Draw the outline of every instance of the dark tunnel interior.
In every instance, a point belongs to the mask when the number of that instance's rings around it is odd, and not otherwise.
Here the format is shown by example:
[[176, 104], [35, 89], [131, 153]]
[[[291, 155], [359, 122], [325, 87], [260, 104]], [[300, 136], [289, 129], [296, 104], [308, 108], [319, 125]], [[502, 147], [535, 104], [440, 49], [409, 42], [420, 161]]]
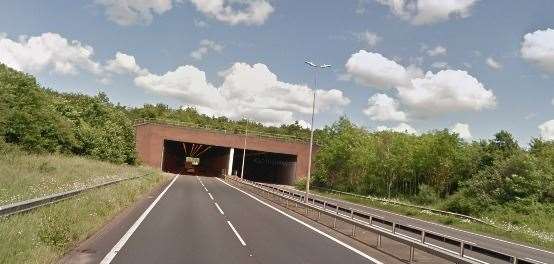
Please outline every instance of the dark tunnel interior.
[[[168, 140], [164, 140], [162, 171], [185, 175], [196, 175], [217, 177], [221, 176], [227, 172], [229, 164], [230, 148], [226, 147], [214, 146]], [[251, 180], [261, 182], [281, 184], [294, 184], [297, 157], [294, 155], [256, 151], [247, 149], [244, 162], [244, 178]], [[243, 149], [235, 149], [233, 157], [232, 171], [233, 175], [241, 176]], [[186, 157], [197, 158], [198, 164], [195, 164], [194, 159], [187, 159]]]

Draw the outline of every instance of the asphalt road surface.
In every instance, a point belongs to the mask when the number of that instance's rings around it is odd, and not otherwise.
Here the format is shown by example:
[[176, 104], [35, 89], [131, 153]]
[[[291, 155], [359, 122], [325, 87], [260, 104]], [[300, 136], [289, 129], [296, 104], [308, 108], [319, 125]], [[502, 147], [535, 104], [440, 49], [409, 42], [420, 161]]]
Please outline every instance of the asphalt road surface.
[[179, 176], [156, 198], [104, 257], [101, 263], [320, 263], [380, 263], [380, 262], [350, 246], [279, 210], [215, 178], [188, 176]]
[[[356, 210], [374, 215], [386, 220], [395, 222], [404, 225], [408, 225], [429, 230], [435, 233], [457, 238], [465, 241], [469, 241], [493, 250], [506, 253], [517, 256], [518, 258], [532, 261], [536, 263], [554, 263], [554, 252], [544, 250], [488, 236], [473, 233], [439, 224], [421, 220], [389, 212], [382, 210], [364, 206], [336, 199], [327, 198], [316, 194], [319, 200], [326, 200], [345, 208], [352, 208]], [[473, 257], [491, 263], [507, 263], [481, 254], [471, 253], [468, 254], [474, 254]], [[441, 241], [434, 241], [436, 245], [455, 251], [459, 249], [452, 247]], [[285, 188], [296, 193], [304, 196], [304, 192], [299, 191], [289, 186], [274, 185], [281, 188]], [[409, 232], [405, 232], [405, 235], [413, 237]], [[374, 224], [379, 225], [379, 223]]]

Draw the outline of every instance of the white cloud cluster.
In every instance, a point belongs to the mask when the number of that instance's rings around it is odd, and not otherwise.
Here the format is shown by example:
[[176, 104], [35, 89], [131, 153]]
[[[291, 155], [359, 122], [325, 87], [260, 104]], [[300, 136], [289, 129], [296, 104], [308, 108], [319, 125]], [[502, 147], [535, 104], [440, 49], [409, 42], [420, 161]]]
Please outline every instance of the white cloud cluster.
[[220, 52], [224, 49], [223, 45], [217, 43], [211, 40], [205, 39], [200, 42], [200, 45], [198, 49], [191, 52], [190, 55], [193, 58], [197, 60], [201, 60], [210, 50], [218, 52]]
[[368, 52], [364, 50], [360, 50], [360, 51], [352, 55], [346, 63], [346, 67], [347, 73], [359, 83], [366, 86], [372, 86], [385, 89], [407, 84], [414, 75], [417, 75], [415, 71], [412, 71], [393, 61], [386, 58], [378, 53]]
[[363, 85], [384, 89], [395, 88], [398, 93], [398, 97], [401, 103], [407, 107], [414, 116], [425, 117], [459, 111], [476, 111], [496, 106], [496, 100], [492, 91], [488, 90], [476, 79], [465, 71], [457, 70], [443, 70], [436, 73], [428, 72], [422, 76], [421, 70], [413, 67], [405, 67], [377, 53], [366, 52], [362, 50], [352, 55], [346, 64], [347, 74]]
[[375, 0], [379, 3], [388, 6], [393, 14], [401, 18], [402, 19], [410, 21], [412, 24], [417, 25], [431, 24], [447, 20], [454, 17], [464, 18], [470, 16], [471, 9], [478, 0], [399, 0]]
[[378, 126], [376, 129], [376, 131], [389, 131], [401, 133], [411, 134], [416, 135], [418, 134], [417, 130], [408, 124], [404, 123], [401, 123], [396, 126], [392, 127], [382, 126]]
[[356, 33], [354, 34], [356, 38], [366, 46], [370, 48], [372, 48], [376, 46], [382, 39], [383, 38], [373, 32], [367, 31], [363, 32]]
[[243, 24], [248, 25], [263, 25], [271, 13], [275, 10], [268, 0], [189, 0], [195, 5], [198, 10], [208, 16], [231, 25]]
[[435, 48], [427, 50], [426, 52], [429, 56], [433, 56], [446, 55], [447, 53], [447, 49], [444, 47], [439, 45], [435, 47]]
[[486, 60], [486, 64], [491, 68], [497, 70], [502, 68], [502, 64], [494, 59], [495, 58], [489, 57]]
[[[243, 116], [247, 116], [268, 125], [280, 125], [294, 122], [297, 113], [304, 114], [311, 113], [313, 90], [306, 86], [287, 83], [278, 80], [277, 76], [273, 73], [263, 64], [250, 65], [245, 63], [235, 63], [232, 67], [224, 71], [223, 75], [224, 81], [218, 88], [208, 82], [204, 72], [192, 66], [182, 66], [173, 71], [163, 75], [149, 74], [137, 77], [135, 81], [135, 85], [159, 94], [178, 98], [186, 105], [197, 107], [200, 112], [208, 114], [223, 115], [233, 119], [238, 119]], [[338, 90], [317, 90], [317, 98], [316, 111], [323, 111], [347, 105], [350, 101]]]
[[172, 9], [172, 0], [95, 0], [96, 3], [105, 7], [105, 12], [109, 20], [123, 26], [127, 26], [135, 24], [150, 24], [153, 18], [154, 13], [160, 15]]
[[523, 42], [521, 48], [521, 54], [524, 59], [532, 63], [537, 65], [544, 70], [551, 73], [554, 73], [554, 29], [549, 28], [545, 30], [538, 30], [534, 32], [525, 34]]
[[459, 137], [468, 142], [472, 140], [472, 136], [468, 124], [461, 123], [456, 123], [452, 128], [451, 126], [450, 131], [459, 135]]
[[0, 38], [0, 61], [8, 66], [17, 70], [35, 73], [47, 69], [52, 69], [54, 72], [62, 74], [75, 74], [82, 70], [96, 74], [100, 74], [102, 70], [100, 65], [91, 59], [94, 53], [93, 48], [82, 44], [77, 40], [70, 41], [55, 33], [43, 33], [42, 35], [30, 37], [22, 36], [17, 41], [6, 38]]
[[141, 68], [136, 62], [134, 56], [128, 55], [117, 51], [115, 58], [111, 60], [107, 61], [107, 65], [105, 67], [106, 71], [118, 74], [144, 75], [148, 73], [147, 70]]
[[544, 140], [551, 141], [549, 140], [554, 140], [554, 120], [550, 120], [538, 126], [540, 134], [540, 137]]
[[459, 70], [443, 70], [436, 73], [429, 72], [422, 78], [416, 78], [411, 80], [411, 85], [397, 87], [398, 95], [402, 102], [418, 115], [422, 117], [434, 116], [449, 112], [470, 111], [477, 111], [488, 108], [493, 108], [496, 104], [496, 100], [494, 95], [491, 90], [486, 90], [480, 82], [465, 71]]
[[406, 121], [406, 115], [403, 111], [399, 110], [399, 104], [397, 100], [386, 95], [386, 94], [379, 93], [374, 95], [368, 99], [368, 106], [363, 112], [373, 120], [378, 121]]

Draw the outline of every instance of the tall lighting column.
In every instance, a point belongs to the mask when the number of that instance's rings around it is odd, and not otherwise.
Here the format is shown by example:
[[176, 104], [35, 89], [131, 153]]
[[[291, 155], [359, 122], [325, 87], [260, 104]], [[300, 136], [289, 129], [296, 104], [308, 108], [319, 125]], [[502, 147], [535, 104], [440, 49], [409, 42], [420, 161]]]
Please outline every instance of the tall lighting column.
[[310, 61], [304, 61], [307, 65], [314, 69], [314, 90], [312, 106], [311, 126], [310, 141], [309, 153], [308, 160], [308, 171], [306, 183], [305, 197], [304, 201], [308, 204], [308, 198], [310, 186], [311, 178], [311, 172], [312, 156], [313, 146], [314, 126], [315, 106], [317, 87], [317, 71], [320, 69], [324, 69], [332, 66], [328, 64], [318, 65]]

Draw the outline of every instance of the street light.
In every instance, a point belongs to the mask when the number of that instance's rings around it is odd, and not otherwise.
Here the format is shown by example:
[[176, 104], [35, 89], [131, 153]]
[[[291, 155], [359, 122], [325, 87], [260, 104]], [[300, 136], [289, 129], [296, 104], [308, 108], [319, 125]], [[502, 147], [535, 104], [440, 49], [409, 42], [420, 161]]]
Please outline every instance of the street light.
[[311, 176], [312, 151], [313, 147], [314, 124], [315, 108], [315, 104], [317, 88], [317, 70], [320, 69], [330, 68], [332, 66], [328, 64], [318, 65], [310, 61], [305, 61], [306, 64], [315, 69], [314, 72], [314, 90], [312, 106], [311, 128], [310, 139], [310, 143], [308, 161], [308, 171], [306, 184], [305, 197], [305, 203], [308, 203], [308, 198], [310, 186]]
[[245, 118], [246, 123], [245, 134], [244, 140], [243, 153], [242, 161], [241, 172], [241, 179], [244, 179], [244, 170], [245, 160], [246, 146], [246, 142], [248, 134], [248, 120], [249, 119]]

